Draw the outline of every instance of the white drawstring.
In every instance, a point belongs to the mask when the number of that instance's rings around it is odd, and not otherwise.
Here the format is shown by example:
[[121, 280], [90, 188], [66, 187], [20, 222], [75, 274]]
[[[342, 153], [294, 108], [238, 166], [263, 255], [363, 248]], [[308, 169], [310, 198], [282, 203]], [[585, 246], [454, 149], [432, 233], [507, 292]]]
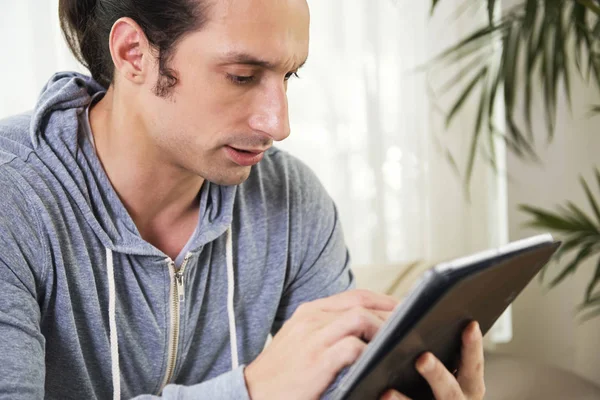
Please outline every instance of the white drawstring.
[[229, 322], [232, 370], [238, 368], [239, 364], [238, 358], [237, 339], [237, 334], [235, 320], [234, 303], [235, 281], [233, 265], [233, 251], [231, 227], [228, 227], [226, 234], [226, 259], [227, 265], [228, 287], [228, 299], [227, 306]]
[[111, 365], [113, 389], [113, 400], [120, 400], [120, 376], [119, 357], [118, 342], [116, 320], [116, 305], [115, 282], [113, 262], [113, 255], [110, 249], [106, 248], [106, 258], [109, 292], [109, 328], [111, 357]]
[[[111, 355], [111, 365], [113, 389], [113, 400], [120, 400], [120, 376], [119, 355], [117, 331], [116, 320], [116, 304], [115, 282], [113, 260], [113, 255], [111, 250], [106, 248], [106, 258], [109, 292], [109, 328]], [[233, 248], [231, 227], [227, 229], [226, 246], [226, 254], [228, 289], [227, 307], [229, 323], [232, 369], [238, 368], [239, 364], [237, 342], [237, 334], [234, 308], [235, 280], [233, 264]]]

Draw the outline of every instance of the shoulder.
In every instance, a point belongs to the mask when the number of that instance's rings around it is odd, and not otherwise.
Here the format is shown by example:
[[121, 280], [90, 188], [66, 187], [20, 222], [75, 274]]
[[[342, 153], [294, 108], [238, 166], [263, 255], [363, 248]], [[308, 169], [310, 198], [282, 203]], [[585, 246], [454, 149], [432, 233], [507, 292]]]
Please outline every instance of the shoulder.
[[0, 244], [3, 250], [1, 259], [10, 269], [30, 266], [39, 278], [44, 275], [46, 268], [46, 245], [42, 237], [42, 230], [39, 210], [34, 206], [31, 191], [27, 189], [27, 182], [10, 161], [9, 163], [0, 163], [0, 205]]
[[248, 180], [239, 187], [237, 201], [241, 210], [245, 211], [255, 219], [267, 220], [272, 229], [284, 230], [293, 242], [296, 254], [303, 254], [307, 248], [317, 248], [311, 244], [319, 241], [326, 242], [338, 225], [337, 211], [334, 202], [316, 175], [306, 164], [290, 154], [280, 149], [271, 149], [264, 158], [253, 170]]
[[31, 121], [31, 114], [32, 113], [28, 112], [7, 117], [0, 119], [0, 136], [4, 137], [19, 136], [26, 135], [29, 130], [30, 125]]
[[326, 195], [325, 189], [316, 175], [309, 166], [291, 154], [283, 150], [276, 148], [272, 148], [266, 153], [264, 158], [253, 170], [248, 180], [248, 184], [252, 185], [260, 181], [261, 184], [273, 191], [280, 191], [285, 190], [290, 192], [299, 193], [306, 197]]
[[270, 203], [279, 203], [276, 199], [283, 200], [288, 208], [300, 208], [300, 210], [309, 211], [314, 208], [333, 206], [333, 202], [322, 184], [314, 172], [303, 162], [286, 151], [276, 148], [272, 148], [265, 155], [264, 159], [254, 167], [247, 181], [241, 185], [241, 190], [247, 194], [258, 192]]
[[0, 211], [3, 215], [8, 206], [23, 207], [32, 207], [34, 199], [43, 204], [49, 193], [43, 190], [47, 187], [42, 177], [47, 171], [47, 167], [41, 162], [38, 156], [32, 157], [36, 151], [30, 137], [31, 114], [25, 113], [0, 120], [0, 201], [4, 206]]
[[33, 232], [23, 232], [28, 228], [25, 227], [31, 227], [33, 231], [39, 230], [39, 223], [37, 218], [39, 214], [39, 210], [33, 204], [33, 194], [29, 182], [23, 175], [23, 171], [21, 171], [11, 162], [0, 164], [0, 205], [0, 229], [4, 230], [21, 231], [26, 235]]
[[18, 157], [25, 159], [34, 151], [30, 135], [31, 113], [24, 113], [0, 119], [0, 165], [9, 162]]

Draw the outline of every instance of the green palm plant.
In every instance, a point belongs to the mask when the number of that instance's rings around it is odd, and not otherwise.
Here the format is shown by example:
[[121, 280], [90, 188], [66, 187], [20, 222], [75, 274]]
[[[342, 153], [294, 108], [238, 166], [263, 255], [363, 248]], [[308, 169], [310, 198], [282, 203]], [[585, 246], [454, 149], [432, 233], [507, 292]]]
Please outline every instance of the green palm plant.
[[[534, 88], [539, 86], [543, 95], [546, 132], [546, 142], [550, 143], [554, 137], [556, 113], [559, 88], [564, 92], [569, 108], [571, 103], [571, 78], [576, 71], [580, 78], [600, 91], [600, 0], [522, 0], [498, 16], [496, 0], [465, 0], [463, 8], [487, 7], [487, 22], [456, 44], [439, 54], [427, 68], [431, 71], [439, 67], [457, 72], [440, 88], [438, 95], [452, 89], [458, 93], [445, 115], [447, 127], [456, 119], [469, 99], [476, 98], [478, 106], [471, 135], [467, 160], [462, 170], [465, 186], [469, 188], [477, 156], [483, 157], [496, 166], [496, 140], [501, 137], [508, 151], [525, 160], [539, 162], [532, 127]], [[580, 180], [595, 217], [589, 216], [573, 203], [568, 201], [555, 212], [524, 205], [520, 208], [531, 217], [530, 226], [558, 233], [564, 241], [557, 254], [557, 261], [566, 253], [574, 253], [573, 258], [549, 284], [552, 288], [573, 273], [589, 258], [600, 254], [600, 207], [586, 181]], [[600, 259], [588, 286], [580, 309], [585, 319], [600, 315], [600, 292], [596, 290], [600, 285]], [[502, 130], [495, 126], [495, 117], [499, 112], [503, 113], [506, 128]], [[432, 0], [432, 14], [444, 0]], [[590, 112], [600, 112], [600, 106], [590, 106]], [[596, 169], [596, 177], [600, 188], [600, 174]], [[545, 272], [539, 275], [544, 280]]]
[[[557, 285], [570, 275], [574, 274], [584, 261], [595, 256], [600, 256], [600, 208], [585, 179], [580, 178], [583, 187], [594, 214], [592, 217], [572, 202], [567, 202], [567, 206], [559, 206], [556, 212], [548, 211], [528, 205], [521, 205], [520, 208], [531, 216], [531, 220], [526, 224], [530, 227], [551, 230], [564, 236], [564, 241], [555, 255], [555, 259], [559, 261], [566, 252], [575, 254], [570, 261], [554, 279], [549, 283], [550, 288]], [[596, 316], [600, 315], [600, 290], [596, 290], [600, 285], [600, 257], [598, 257], [594, 274], [587, 287], [583, 301], [579, 308], [584, 314], [582, 319], [587, 320]], [[595, 175], [598, 186], [600, 190], [600, 172], [596, 168]], [[539, 276], [542, 281], [545, 276], [549, 265], [546, 265]]]

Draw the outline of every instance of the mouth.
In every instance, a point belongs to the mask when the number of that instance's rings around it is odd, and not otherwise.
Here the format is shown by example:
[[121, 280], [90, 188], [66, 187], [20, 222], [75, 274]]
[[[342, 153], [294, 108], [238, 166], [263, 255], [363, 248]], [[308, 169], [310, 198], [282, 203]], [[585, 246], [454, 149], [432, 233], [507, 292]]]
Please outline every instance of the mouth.
[[256, 164], [262, 160], [264, 153], [267, 149], [245, 149], [237, 148], [230, 146], [224, 146], [225, 152], [229, 159], [235, 163], [241, 166], [251, 166]]

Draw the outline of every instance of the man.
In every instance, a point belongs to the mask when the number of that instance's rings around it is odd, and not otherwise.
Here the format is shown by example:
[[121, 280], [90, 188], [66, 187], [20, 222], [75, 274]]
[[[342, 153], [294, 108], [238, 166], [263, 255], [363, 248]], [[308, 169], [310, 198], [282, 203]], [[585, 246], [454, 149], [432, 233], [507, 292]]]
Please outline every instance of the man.
[[[88, 398], [243, 399], [312, 399], [323, 396], [343, 368], [353, 363], [396, 304], [390, 297], [354, 290], [349, 261], [334, 205], [312, 173], [302, 163], [270, 146], [289, 135], [286, 87], [308, 56], [309, 13], [305, 0], [146, 0], [60, 0], [61, 24], [73, 52], [90, 70], [93, 78], [71, 73], [56, 74], [46, 85], [33, 112], [0, 122], [1, 241], [0, 276], [0, 393], [8, 399], [60, 398]], [[464, 334], [463, 365], [456, 379], [429, 353], [416, 363], [439, 399], [481, 399], [483, 390], [481, 333], [475, 323]], [[384, 398], [405, 398], [397, 392], [388, 392]], [[262, 351], [269, 333], [275, 334], [272, 342]]]

